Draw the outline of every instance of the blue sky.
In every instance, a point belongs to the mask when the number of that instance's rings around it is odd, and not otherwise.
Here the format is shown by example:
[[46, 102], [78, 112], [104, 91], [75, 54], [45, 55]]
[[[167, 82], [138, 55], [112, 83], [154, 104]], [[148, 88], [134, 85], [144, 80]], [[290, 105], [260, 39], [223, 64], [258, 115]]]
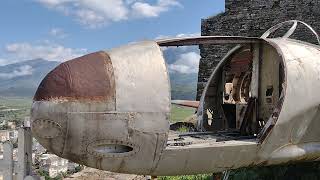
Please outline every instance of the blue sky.
[[224, 0], [2, 0], [0, 8], [0, 20], [1, 24], [0, 35], [0, 65], [3, 65], [36, 58], [43, 58], [49, 60], [63, 61], [91, 52], [103, 49], [107, 49], [131, 42], [167, 36], [173, 37], [179, 34], [195, 34], [200, 33], [200, 25], [201, 19], [224, 11]]

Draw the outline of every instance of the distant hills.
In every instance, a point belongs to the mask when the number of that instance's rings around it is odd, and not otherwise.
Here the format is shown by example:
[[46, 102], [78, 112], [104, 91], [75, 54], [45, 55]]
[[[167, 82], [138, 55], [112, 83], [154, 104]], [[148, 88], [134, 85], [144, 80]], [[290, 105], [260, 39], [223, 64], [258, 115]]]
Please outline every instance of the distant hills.
[[[32, 97], [41, 81], [45, 76], [49, 72], [60, 63], [53, 61], [48, 61], [41, 59], [34, 59], [36, 60], [31, 60], [17, 63], [4, 66], [0, 66], [0, 96], [28, 97]], [[30, 73], [24, 72], [27, 66], [27, 71], [30, 71]]]
[[[61, 62], [49, 61], [41, 59], [35, 59], [8, 65], [0, 66], [0, 96], [11, 97], [32, 97], [41, 81], [45, 76], [49, 72]], [[184, 99], [193, 100], [196, 96], [197, 73], [192, 73], [186, 74], [175, 72], [170, 72], [170, 77], [172, 92], [172, 99]], [[169, 49], [163, 52], [168, 64], [172, 64], [180, 53]]]
[[171, 91], [171, 95], [172, 99], [189, 100], [195, 100], [196, 96], [197, 88], [198, 74], [196, 73], [185, 74], [181, 73], [170, 73]]

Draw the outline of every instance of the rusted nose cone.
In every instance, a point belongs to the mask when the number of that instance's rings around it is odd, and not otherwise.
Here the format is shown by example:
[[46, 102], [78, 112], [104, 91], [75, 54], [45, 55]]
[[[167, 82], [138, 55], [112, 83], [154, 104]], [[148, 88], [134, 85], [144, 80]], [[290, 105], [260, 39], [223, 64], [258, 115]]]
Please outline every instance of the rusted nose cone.
[[106, 53], [101, 51], [84, 56], [61, 64], [48, 74], [43, 80], [39, 86], [34, 97], [34, 101], [66, 100], [76, 101], [79, 100], [109, 100], [113, 99], [115, 94], [114, 79], [113, 69], [111, 61], [109, 57]]
[[[103, 111], [107, 111], [103, 107], [95, 104], [114, 104], [115, 100], [115, 82], [113, 68], [110, 58], [105, 52], [96, 52], [61, 64], [53, 70], [43, 79], [36, 92], [31, 112], [31, 128], [34, 136], [44, 147], [58, 155], [62, 155], [64, 151], [66, 142], [68, 141], [68, 129], [75, 124], [70, 124], [70, 118], [73, 119], [69, 111], [82, 112], [89, 112], [96, 109]], [[75, 136], [75, 141], [82, 137]]]

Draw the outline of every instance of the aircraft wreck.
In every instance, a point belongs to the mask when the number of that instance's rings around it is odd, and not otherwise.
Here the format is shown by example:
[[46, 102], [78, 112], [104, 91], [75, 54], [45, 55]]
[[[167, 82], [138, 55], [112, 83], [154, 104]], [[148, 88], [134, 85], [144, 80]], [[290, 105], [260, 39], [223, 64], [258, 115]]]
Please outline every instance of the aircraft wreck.
[[[141, 42], [109, 50], [94, 53], [63, 63], [50, 72], [41, 83], [34, 97], [31, 113], [33, 135], [45, 148], [59, 156], [83, 165], [114, 172], [157, 176], [164, 175], [181, 175], [220, 172], [243, 167], [272, 165], [303, 161], [320, 161], [320, 132], [318, 128], [320, 124], [320, 97], [316, 95], [320, 86], [320, 46], [296, 40], [290, 38], [298, 24], [306, 25], [315, 35], [320, 45], [319, 36], [311, 27], [303, 22], [294, 20], [282, 23], [271, 28], [261, 38], [249, 37], [235, 37], [215, 36], [188, 38], [182, 38]], [[171, 131], [169, 122], [171, 101], [168, 71], [160, 47], [165, 46], [184, 46], [202, 44], [228, 44], [237, 45], [221, 61], [211, 76], [199, 102], [178, 101], [174, 103], [197, 108], [197, 117], [196, 132], [182, 133]], [[281, 38], [267, 38], [284, 24], [293, 24], [289, 31]]]

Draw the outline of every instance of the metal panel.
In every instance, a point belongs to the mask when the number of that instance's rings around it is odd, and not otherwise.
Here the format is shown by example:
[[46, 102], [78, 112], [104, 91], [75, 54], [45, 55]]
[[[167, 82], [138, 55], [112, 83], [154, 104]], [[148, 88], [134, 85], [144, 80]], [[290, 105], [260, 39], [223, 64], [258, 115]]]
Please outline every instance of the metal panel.
[[170, 112], [170, 86], [168, 74], [165, 62], [159, 47], [155, 42], [149, 41], [151, 42], [145, 42], [133, 44], [108, 51], [107, 52], [110, 56], [113, 65], [116, 84], [116, 110], [120, 112]]
[[258, 147], [256, 142], [244, 141], [238, 141], [220, 142], [222, 143], [206, 141], [208, 143], [202, 143], [180, 147], [168, 147], [163, 153], [160, 160], [158, 168], [151, 175], [182, 175], [221, 172], [227, 169], [235, 169], [237, 168], [251, 165], [254, 160], [256, 152]]
[[[280, 160], [283, 163], [290, 161], [286, 156], [280, 156], [281, 152], [287, 152], [295, 148], [301, 148], [306, 152], [314, 152], [319, 145], [306, 146], [300, 147], [299, 144], [311, 142], [320, 143], [320, 138], [319, 134], [309, 133], [307, 132], [319, 132], [318, 129], [320, 122], [318, 121], [319, 113], [320, 96], [317, 96], [320, 88], [319, 80], [320, 70], [320, 63], [319, 59], [320, 55], [320, 47], [298, 41], [287, 39], [269, 39], [268, 41], [281, 53], [282, 57], [285, 61], [286, 73], [286, 82], [285, 95], [281, 111], [278, 120], [269, 135], [262, 144], [261, 150], [258, 155], [263, 159], [266, 159], [268, 164], [279, 163]], [[299, 160], [308, 159], [308, 156], [301, 158], [299, 154], [296, 156], [292, 154], [291, 160]], [[298, 146], [290, 146], [290, 148], [283, 151], [284, 145], [296, 145]], [[273, 154], [271, 158], [269, 154]]]

